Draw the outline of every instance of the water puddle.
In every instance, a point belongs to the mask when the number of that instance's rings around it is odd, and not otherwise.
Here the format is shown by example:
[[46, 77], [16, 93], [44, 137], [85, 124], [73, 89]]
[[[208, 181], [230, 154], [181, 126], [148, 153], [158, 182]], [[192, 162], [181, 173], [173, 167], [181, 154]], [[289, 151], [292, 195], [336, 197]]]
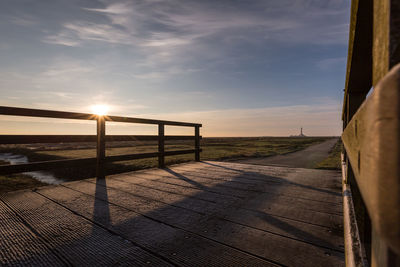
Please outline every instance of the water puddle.
[[[32, 172], [25, 172], [22, 174], [30, 176], [38, 181], [50, 184], [59, 184], [65, 182], [65, 180], [57, 178], [52, 174], [47, 172], [41, 171], [36, 171]], [[0, 153], [0, 160], [5, 161], [12, 165], [27, 163], [29, 162], [27, 157], [23, 155], [18, 155], [10, 153]]]

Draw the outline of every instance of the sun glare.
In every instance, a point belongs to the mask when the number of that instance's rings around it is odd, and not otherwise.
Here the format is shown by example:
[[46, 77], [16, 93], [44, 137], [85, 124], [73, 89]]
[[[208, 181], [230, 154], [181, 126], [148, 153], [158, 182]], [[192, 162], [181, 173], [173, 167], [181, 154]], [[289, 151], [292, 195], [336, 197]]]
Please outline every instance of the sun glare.
[[106, 115], [109, 109], [110, 108], [106, 105], [95, 105], [91, 106], [92, 111], [94, 114], [102, 116], [102, 115]]

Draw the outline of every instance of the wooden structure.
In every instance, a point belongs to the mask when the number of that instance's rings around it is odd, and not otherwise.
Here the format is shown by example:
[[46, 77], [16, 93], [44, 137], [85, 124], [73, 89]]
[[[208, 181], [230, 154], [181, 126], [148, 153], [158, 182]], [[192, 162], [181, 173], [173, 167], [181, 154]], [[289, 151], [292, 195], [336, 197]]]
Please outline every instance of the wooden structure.
[[344, 256], [342, 222], [341, 174], [336, 171], [278, 167], [206, 161], [181, 164], [162, 169], [151, 169], [108, 176], [104, 179], [88, 179], [28, 190], [12, 192], [0, 196], [0, 265], [73, 266], [240, 266], [344, 266]]
[[[64, 119], [91, 120], [97, 121], [97, 135], [0, 135], [0, 144], [21, 144], [44, 143], [77, 142], [97, 142], [97, 156], [93, 158], [59, 160], [13, 165], [8, 165], [0, 166], [0, 174], [6, 174], [31, 171], [44, 170], [65, 167], [74, 167], [92, 165], [96, 165], [97, 177], [104, 177], [104, 167], [106, 162], [112, 162], [129, 160], [158, 157], [158, 167], [164, 168], [164, 157], [168, 156], [195, 153], [195, 161], [200, 161], [200, 154], [201, 150], [200, 145], [200, 130], [201, 124], [183, 122], [156, 120], [127, 117], [94, 115], [92, 114], [32, 109], [0, 106], [0, 115], [25, 116]], [[111, 156], [106, 156], [105, 145], [106, 141], [152, 141], [158, 141], [158, 152], [134, 154]], [[152, 124], [158, 125], [158, 135], [106, 135], [106, 121], [129, 123]], [[165, 140], [194, 140], [194, 149], [174, 151], [165, 151], [164, 147]], [[194, 127], [194, 136], [164, 136], [164, 130], [165, 126], [171, 126]]]
[[344, 194], [346, 246], [346, 262], [348, 266], [400, 266], [400, 65], [395, 65], [400, 62], [400, 2], [396, 0], [352, 0], [351, 17], [346, 83], [342, 116], [344, 129], [342, 137], [345, 150], [344, 158], [346, 165], [343, 169], [344, 177]]

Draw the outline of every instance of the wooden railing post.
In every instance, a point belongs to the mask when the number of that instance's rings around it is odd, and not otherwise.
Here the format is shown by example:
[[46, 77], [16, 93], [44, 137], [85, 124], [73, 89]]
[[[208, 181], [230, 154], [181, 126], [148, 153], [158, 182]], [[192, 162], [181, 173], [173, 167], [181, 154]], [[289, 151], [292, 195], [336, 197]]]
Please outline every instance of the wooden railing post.
[[104, 116], [98, 115], [97, 122], [97, 155], [96, 174], [97, 178], [104, 178], [105, 176], [105, 165], [104, 167], [105, 161], [105, 121]]
[[200, 128], [199, 126], [195, 126], [195, 161], [200, 161]]
[[164, 147], [165, 143], [164, 128], [164, 124], [159, 124], [158, 127], [158, 153], [159, 151], [158, 160], [158, 167], [160, 168], [164, 168], [165, 166], [165, 153], [164, 155], [165, 150]]

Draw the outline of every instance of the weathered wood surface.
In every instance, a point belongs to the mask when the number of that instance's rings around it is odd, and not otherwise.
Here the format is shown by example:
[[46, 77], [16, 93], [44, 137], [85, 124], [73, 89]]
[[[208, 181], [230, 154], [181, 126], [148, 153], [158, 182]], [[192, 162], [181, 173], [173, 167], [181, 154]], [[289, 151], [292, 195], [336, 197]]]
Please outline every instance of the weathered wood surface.
[[356, 110], [362, 102], [370, 89], [372, 84], [372, 48], [373, 28], [372, 23], [373, 11], [373, 0], [352, 0], [351, 7], [351, 13], [349, 35], [349, 44], [347, 60], [347, 66], [342, 118], [345, 122], [349, 121], [354, 113], [351, 109]]
[[[97, 135], [0, 135], [0, 144], [20, 144], [49, 143], [58, 143], [81, 142], [93, 142], [93, 143], [97, 141]], [[105, 142], [124, 141], [158, 141], [158, 135], [105, 135]], [[195, 140], [195, 136], [179, 135], [167, 135], [163, 137], [166, 140]], [[199, 136], [200, 140], [203, 137]]]
[[375, 86], [386, 74], [391, 68], [400, 62], [400, 20], [399, 16], [400, 12], [400, 4], [398, 0], [374, 0], [373, 11], [373, 78], [373, 85]]
[[342, 218], [341, 175], [335, 171], [316, 170], [261, 166], [221, 162], [199, 162], [177, 165], [164, 169], [154, 169], [109, 176], [102, 180], [90, 179], [6, 194], [0, 197], [0, 264], [9, 265], [18, 263], [44, 265], [124, 265], [235, 266], [344, 266], [344, 255]]
[[[50, 118], [67, 119], [90, 120], [97, 120], [98, 115], [86, 113], [69, 112], [48, 110], [33, 109], [13, 107], [4, 106], [0, 106], [0, 115], [20, 116], [37, 117]], [[106, 121], [129, 123], [154, 124], [160, 124], [176, 126], [195, 127], [201, 127], [203, 124], [172, 121], [160, 120], [149, 119], [128, 117], [114, 116], [104, 115], [105, 122]]]
[[400, 64], [392, 69], [377, 85], [371, 95], [362, 105], [344, 131], [342, 136], [343, 142], [361, 193], [371, 218], [372, 224], [377, 234], [382, 237], [395, 252], [400, 253], [400, 138]]

